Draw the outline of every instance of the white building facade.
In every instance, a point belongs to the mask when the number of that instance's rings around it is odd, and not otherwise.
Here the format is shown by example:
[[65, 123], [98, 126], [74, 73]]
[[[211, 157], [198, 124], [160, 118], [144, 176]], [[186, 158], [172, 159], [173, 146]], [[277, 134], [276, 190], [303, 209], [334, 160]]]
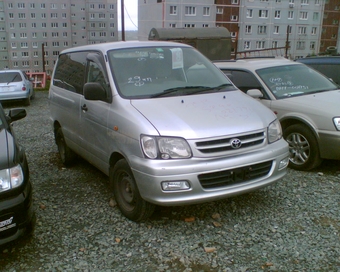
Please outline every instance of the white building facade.
[[36, 0], [32, 1], [22, 0], [0, 0], [0, 69], [19, 69], [29, 72], [41, 72], [46, 71], [48, 75], [52, 72], [55, 62], [60, 51], [67, 48], [75, 46], [118, 40], [117, 9], [117, 0], [60, 0], [56, 1], [50, 0]]

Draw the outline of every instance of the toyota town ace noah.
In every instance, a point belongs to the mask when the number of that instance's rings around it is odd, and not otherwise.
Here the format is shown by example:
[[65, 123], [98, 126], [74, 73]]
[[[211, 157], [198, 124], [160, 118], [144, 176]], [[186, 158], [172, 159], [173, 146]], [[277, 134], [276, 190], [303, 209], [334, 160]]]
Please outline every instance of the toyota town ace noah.
[[155, 205], [165, 206], [191, 204], [212, 201], [247, 192], [263, 187], [281, 179], [285, 175], [288, 162], [288, 146], [282, 137], [281, 126], [273, 112], [236, 88], [226, 76], [205, 57], [195, 49], [185, 44], [153, 41], [132, 41], [97, 44], [68, 49], [61, 52], [54, 69], [49, 94], [50, 109], [56, 143], [63, 163], [69, 166], [78, 154], [109, 176], [110, 185], [119, 208], [126, 217], [134, 221], [138, 221], [148, 218], [153, 212]]

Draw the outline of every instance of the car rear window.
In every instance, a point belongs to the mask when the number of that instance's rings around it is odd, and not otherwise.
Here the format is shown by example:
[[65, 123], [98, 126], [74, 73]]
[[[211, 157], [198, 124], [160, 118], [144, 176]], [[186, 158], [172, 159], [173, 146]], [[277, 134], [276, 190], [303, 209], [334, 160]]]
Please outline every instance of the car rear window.
[[22, 79], [20, 75], [20, 73], [16, 72], [7, 72], [5, 73], [0, 73], [0, 83], [7, 83], [14, 82], [18, 82], [22, 81]]

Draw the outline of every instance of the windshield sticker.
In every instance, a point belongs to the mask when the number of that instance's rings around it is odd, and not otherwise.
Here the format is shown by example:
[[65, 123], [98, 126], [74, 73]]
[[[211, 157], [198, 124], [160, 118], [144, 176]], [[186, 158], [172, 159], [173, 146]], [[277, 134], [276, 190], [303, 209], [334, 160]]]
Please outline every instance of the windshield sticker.
[[172, 50], [171, 48], [172, 56], [172, 69], [184, 68], [183, 67], [183, 54], [182, 49], [178, 48], [173, 48]]
[[273, 77], [269, 79], [269, 82], [272, 84], [271, 89], [275, 91], [279, 91], [294, 90], [308, 90], [309, 88], [309, 86], [303, 85], [296, 85], [289, 79], [283, 79], [279, 77]]

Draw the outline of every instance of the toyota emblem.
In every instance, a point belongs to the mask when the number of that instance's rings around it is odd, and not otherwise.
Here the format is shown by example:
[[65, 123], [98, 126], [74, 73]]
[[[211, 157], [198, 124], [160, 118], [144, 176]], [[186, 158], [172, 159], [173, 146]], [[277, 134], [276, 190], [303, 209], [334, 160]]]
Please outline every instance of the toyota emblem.
[[241, 147], [242, 143], [241, 140], [237, 138], [234, 138], [230, 140], [230, 144], [233, 149], [237, 149]]

